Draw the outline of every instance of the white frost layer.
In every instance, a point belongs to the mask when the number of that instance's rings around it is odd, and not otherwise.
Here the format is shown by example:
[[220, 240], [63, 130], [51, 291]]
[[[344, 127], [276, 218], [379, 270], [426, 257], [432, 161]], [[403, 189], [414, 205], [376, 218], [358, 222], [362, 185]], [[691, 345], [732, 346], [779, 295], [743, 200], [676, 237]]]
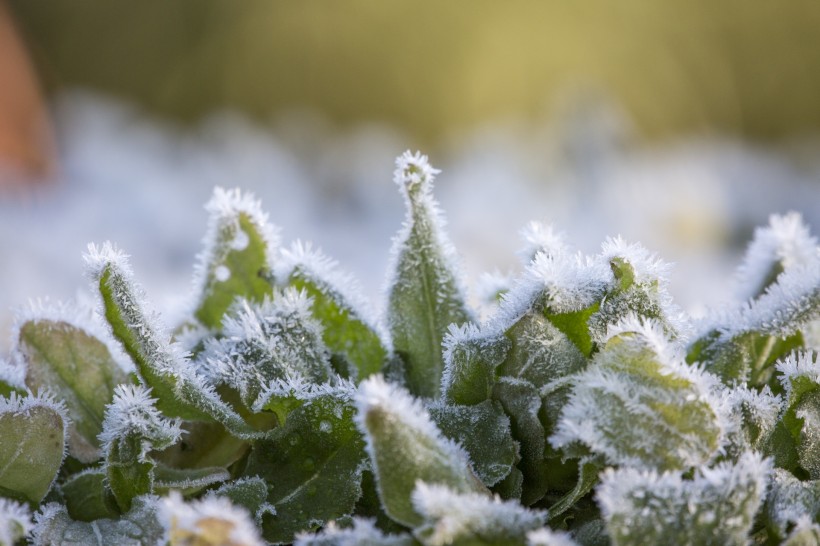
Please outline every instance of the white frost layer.
[[[160, 413], [155, 406], [157, 400], [150, 397], [150, 389], [137, 385], [122, 385], [115, 386], [113, 402], [106, 407], [103, 424], [103, 430], [98, 437], [106, 453], [110, 450], [114, 442], [123, 437], [132, 434], [151, 440], [155, 440], [170, 444], [176, 442], [182, 435], [180, 419], [169, 420]], [[146, 450], [140, 456], [145, 456], [150, 446], [146, 446]]]
[[553, 530], [546, 528], [542, 528], [537, 530], [529, 532], [526, 536], [527, 540], [527, 546], [578, 546], [568, 533]]
[[27, 368], [24, 362], [19, 358], [7, 359], [0, 356], [0, 380], [12, 387], [22, 390], [26, 390], [25, 380], [27, 372]]
[[345, 401], [351, 401], [356, 397], [357, 387], [354, 382], [337, 376], [333, 383], [317, 383], [306, 380], [302, 377], [298, 376], [290, 376], [285, 379], [278, 379], [271, 382], [262, 390], [251, 409], [258, 414], [272, 398], [291, 398], [302, 401], [310, 401], [320, 397], [328, 396]]
[[429, 413], [420, 400], [412, 397], [408, 391], [398, 385], [386, 382], [381, 375], [375, 375], [368, 378], [361, 383], [355, 399], [358, 411], [356, 417], [357, 424], [366, 439], [367, 449], [372, 459], [375, 459], [372, 439], [366, 428], [366, 416], [373, 411], [378, 411], [388, 415], [408, 430], [408, 434], [417, 434], [429, 438], [445, 453], [449, 461], [462, 463], [465, 468], [470, 467], [469, 456], [462, 447], [450, 439], [443, 436], [430, 417]]
[[263, 546], [264, 544], [252, 519], [245, 509], [234, 505], [225, 497], [209, 496], [186, 503], [178, 491], [171, 491], [169, 496], [160, 501], [157, 516], [160, 523], [167, 531], [167, 537], [176, 539], [181, 544], [224, 544], [232, 546]]
[[776, 368], [782, 375], [781, 382], [786, 389], [787, 399], [791, 397], [792, 384], [793, 380], [799, 377], [804, 377], [816, 384], [820, 384], [820, 362], [818, 362], [817, 355], [812, 351], [804, 351], [790, 354], [785, 358], [776, 363]]
[[[617, 516], [627, 528], [634, 526], [668, 526], [671, 530], [690, 514], [693, 518], [697, 512], [699, 520], [689, 521], [712, 525], [719, 509], [724, 518], [722, 525], [727, 527], [750, 528], [754, 520], [754, 516], [764, 497], [772, 467], [772, 461], [755, 452], [744, 452], [735, 465], [726, 461], [712, 468], [700, 467], [692, 480], [685, 480], [681, 472], [667, 472], [660, 474], [654, 471], [639, 470], [634, 468], [608, 469], [601, 474], [601, 483], [596, 490], [596, 498], [606, 522]], [[725, 509], [727, 504], [735, 509]]]
[[748, 300], [757, 294], [775, 264], [779, 263], [784, 270], [806, 265], [817, 258], [817, 239], [811, 235], [808, 226], [804, 223], [801, 215], [795, 211], [784, 215], [770, 215], [768, 226], [756, 228], [753, 239], [746, 252], [743, 262], [738, 271], [738, 296], [743, 300]]
[[356, 317], [377, 333], [384, 347], [390, 347], [389, 334], [373, 309], [371, 303], [364, 296], [359, 282], [351, 275], [342, 271], [338, 262], [323, 254], [320, 249], [313, 249], [311, 243], [298, 240], [292, 244], [290, 249], [282, 249], [282, 262], [277, 268], [277, 277], [282, 283], [297, 267], [324, 292], [328, 292], [332, 294], [333, 299], [339, 299], [352, 310]]
[[458, 539], [473, 536], [502, 538], [539, 528], [546, 523], [547, 515], [544, 511], [529, 510], [516, 501], [502, 501], [498, 496], [492, 497], [475, 493], [458, 493], [443, 485], [429, 484], [418, 481], [412, 494], [412, 502], [415, 510], [431, 523], [431, 534], [425, 537], [425, 544], [432, 546], [443, 546], [452, 543]]
[[10, 499], [0, 498], [0, 544], [11, 546], [30, 532], [33, 527], [32, 515], [27, 506]]
[[407, 535], [387, 535], [377, 528], [372, 520], [354, 517], [352, 527], [341, 528], [336, 525], [335, 521], [330, 521], [319, 534], [302, 533], [297, 534], [294, 546], [372, 546], [410, 546], [415, 542]]

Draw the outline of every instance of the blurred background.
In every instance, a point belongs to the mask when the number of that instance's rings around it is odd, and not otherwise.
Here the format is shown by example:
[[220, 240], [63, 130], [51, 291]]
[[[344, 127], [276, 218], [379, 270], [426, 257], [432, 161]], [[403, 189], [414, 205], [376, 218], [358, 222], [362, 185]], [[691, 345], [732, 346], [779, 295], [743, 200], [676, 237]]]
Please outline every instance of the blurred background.
[[731, 293], [732, 272], [755, 226], [766, 224], [769, 214], [798, 210], [816, 230], [820, 219], [820, 2], [805, 0], [770, 2], [690, 0], [580, 0], [573, 2], [508, 0], [281, 2], [266, 0], [0, 0], [0, 256], [0, 307], [4, 310], [41, 295], [64, 300], [83, 285], [81, 255], [87, 242], [111, 239], [132, 255], [136, 273], [159, 308], [174, 311], [187, 292], [191, 268], [207, 220], [202, 207], [214, 185], [239, 186], [258, 194], [287, 243], [297, 238], [311, 240], [360, 278], [370, 296], [378, 302], [391, 238], [403, 220], [402, 203], [391, 181], [394, 157], [406, 149], [422, 149], [442, 171], [436, 189], [475, 296], [482, 271], [514, 272], [518, 266], [519, 231], [529, 219], [550, 222], [583, 252], [596, 252], [605, 236], [621, 234], [676, 262], [671, 289], [681, 305], [699, 315]]

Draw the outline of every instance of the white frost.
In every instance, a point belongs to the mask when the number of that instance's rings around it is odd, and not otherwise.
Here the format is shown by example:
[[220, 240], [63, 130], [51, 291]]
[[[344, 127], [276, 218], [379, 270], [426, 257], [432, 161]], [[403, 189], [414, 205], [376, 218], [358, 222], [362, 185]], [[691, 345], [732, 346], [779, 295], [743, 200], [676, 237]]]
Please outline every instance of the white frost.
[[136, 385], [121, 385], [115, 386], [113, 402], [106, 407], [103, 425], [103, 431], [99, 434], [99, 439], [105, 452], [109, 451], [115, 441], [128, 435], [134, 434], [146, 439], [148, 443], [140, 456], [145, 457], [152, 441], [158, 441], [164, 444], [170, 444], [176, 442], [182, 435], [180, 419], [169, 420], [160, 413], [155, 406], [157, 400], [150, 397], [150, 389]]
[[29, 533], [33, 527], [32, 516], [30, 510], [24, 505], [13, 500], [4, 498], [0, 498], [0, 544], [10, 546], [14, 544]]
[[294, 546], [384, 546], [412, 546], [413, 540], [407, 535], [386, 535], [374, 525], [373, 521], [355, 516], [352, 521], [352, 527], [339, 528], [334, 521], [330, 521], [319, 534], [313, 534], [305, 533], [297, 534]]
[[532, 261], [538, 253], [544, 253], [549, 256], [569, 255], [569, 248], [566, 242], [565, 234], [555, 230], [551, 224], [544, 223], [536, 221], [530, 221], [525, 227], [520, 230], [520, 234], [524, 242], [524, 247], [518, 253], [523, 260], [525, 265]]
[[553, 530], [546, 528], [541, 528], [526, 534], [527, 542], [527, 546], [578, 546], [568, 533]]
[[527, 509], [516, 501], [502, 501], [498, 496], [492, 497], [475, 493], [459, 493], [443, 485], [428, 484], [418, 481], [412, 494], [412, 502], [415, 510], [429, 522], [429, 534], [425, 531], [425, 544], [432, 546], [442, 546], [474, 536], [485, 538], [509, 539], [540, 527], [546, 523], [547, 512]]

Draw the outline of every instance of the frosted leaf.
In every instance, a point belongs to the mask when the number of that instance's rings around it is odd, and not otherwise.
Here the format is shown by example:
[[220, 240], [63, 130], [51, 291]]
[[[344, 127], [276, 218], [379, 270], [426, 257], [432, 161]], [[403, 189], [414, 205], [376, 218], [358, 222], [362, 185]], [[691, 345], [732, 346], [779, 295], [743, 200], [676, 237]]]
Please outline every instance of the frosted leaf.
[[265, 540], [276, 543], [290, 543], [297, 532], [315, 530], [329, 521], [352, 514], [362, 493], [361, 482], [366, 463], [363, 440], [354, 422], [356, 409], [348, 398], [327, 394], [314, 397], [289, 413], [284, 423], [275, 429], [269, 439], [255, 442], [242, 473], [261, 478], [270, 485], [266, 501], [270, 509], [261, 515], [261, 527]]
[[199, 546], [260, 546], [264, 544], [252, 519], [245, 509], [234, 505], [226, 498], [210, 496], [192, 502], [184, 502], [181, 495], [173, 490], [168, 496], [160, 501], [157, 516], [160, 523], [166, 530], [166, 538], [169, 542], [169, 546], [185, 546], [195, 544]]
[[32, 533], [32, 546], [52, 546], [58, 544], [62, 546], [142, 546], [159, 543], [163, 538], [164, 530], [157, 520], [157, 496], [142, 496], [134, 499], [132, 509], [117, 519], [99, 519], [89, 522], [72, 520], [64, 506], [54, 503], [43, 505], [35, 515], [35, 523]]
[[820, 514], [820, 481], [815, 480], [805, 481], [800, 481], [789, 472], [782, 469], [776, 468], [773, 473], [770, 491], [767, 497], [765, 513], [771, 528], [781, 539], [786, 537], [791, 526], [805, 518], [815, 521]]
[[661, 324], [669, 335], [676, 337], [687, 332], [689, 327], [680, 309], [674, 304], [668, 291], [670, 264], [663, 261], [639, 244], [630, 244], [619, 237], [608, 239], [603, 243], [601, 257], [608, 264], [613, 273], [615, 286], [601, 303], [600, 308], [591, 316], [589, 321], [592, 339], [601, 343], [607, 334], [608, 328], [632, 315], [654, 320]]
[[33, 522], [30, 510], [25, 505], [10, 499], [0, 498], [0, 546], [13, 546], [31, 531]]
[[269, 489], [267, 483], [261, 478], [255, 476], [242, 478], [227, 482], [218, 488], [205, 493], [207, 497], [213, 496], [226, 498], [234, 505], [241, 506], [254, 516], [254, 520], [259, 524], [265, 513], [275, 513], [275, 509], [270, 505], [266, 501]]
[[0, 356], [0, 396], [8, 396], [13, 392], [20, 394], [25, 393], [26, 387], [25, 382], [26, 372], [26, 368], [25, 364], [17, 359], [7, 359]]
[[126, 256], [106, 242], [101, 249], [92, 244], [86, 257], [89, 273], [95, 281], [102, 299], [103, 312], [115, 337], [135, 363], [138, 375], [142, 383], [150, 387], [157, 398], [157, 407], [167, 415], [192, 420], [214, 420], [220, 422], [233, 434], [246, 439], [255, 438], [262, 435], [253, 429], [230, 407], [226, 404], [195, 370], [188, 357], [177, 344], [172, 343], [159, 318], [150, 311], [139, 286], [134, 283]]
[[767, 386], [760, 392], [742, 385], [730, 389], [726, 389], [726, 406], [729, 412], [729, 416], [733, 424], [727, 435], [727, 445], [726, 450], [729, 456], [733, 458], [748, 450], [762, 451], [766, 449], [779, 422], [784, 402], [781, 396], [773, 394]]
[[511, 345], [508, 338], [495, 332], [485, 332], [472, 324], [466, 324], [461, 326], [451, 325], [443, 342], [443, 357], [445, 364], [442, 379], [442, 398], [451, 403], [466, 405], [478, 404], [490, 398], [498, 367], [504, 360]]
[[209, 212], [209, 224], [203, 243], [204, 249], [198, 257], [194, 277], [194, 301], [192, 305], [192, 315], [206, 327], [213, 329], [219, 328], [223, 315], [238, 296], [254, 301], [260, 301], [272, 292], [272, 286], [263, 273], [269, 273], [273, 268], [274, 257], [279, 241], [278, 230], [269, 224], [267, 215], [252, 194], [242, 193], [237, 189], [227, 190], [217, 187], [205, 209]]
[[329, 396], [342, 401], [352, 401], [356, 392], [356, 386], [353, 382], [339, 378], [334, 383], [311, 383], [298, 376], [294, 376], [272, 381], [266, 386], [250, 409], [256, 413], [267, 411], [275, 413], [280, 423], [285, 421], [288, 414], [294, 409], [301, 406], [305, 403], [320, 397]]
[[224, 321], [223, 338], [209, 342], [206, 346], [206, 357], [211, 369], [221, 368], [221, 380], [239, 391], [246, 406], [252, 406], [263, 389], [270, 382], [298, 376], [310, 382], [321, 383], [327, 382], [332, 374], [329, 361], [329, 353], [322, 339], [322, 328], [310, 312], [311, 301], [304, 292], [289, 288], [272, 300], [266, 299], [263, 303], [253, 305], [243, 300], [238, 302]]
[[297, 535], [293, 546], [412, 546], [416, 543], [411, 536], [406, 534], [386, 534], [376, 527], [371, 520], [354, 517], [352, 523], [352, 527], [341, 528], [332, 521], [318, 534], [314, 535], [305, 533]]
[[356, 400], [358, 409], [357, 423], [364, 436], [373, 471], [377, 479], [377, 487], [385, 512], [394, 520], [405, 525], [411, 526], [421, 523], [422, 518], [414, 509], [410, 498], [417, 480], [433, 483], [443, 483], [458, 491], [487, 493], [486, 488], [474, 474], [467, 454], [459, 445], [443, 436], [431, 420], [427, 411], [421, 403], [401, 387], [387, 383], [379, 376], [375, 376], [361, 383]]
[[404, 361], [408, 388], [413, 394], [432, 398], [439, 396], [441, 375], [444, 367], [441, 352], [442, 341], [450, 324], [469, 322], [473, 317], [466, 305], [453, 247], [445, 233], [443, 216], [432, 194], [433, 177], [438, 171], [430, 166], [425, 155], [405, 153], [396, 160], [395, 180], [401, 189], [407, 212], [403, 226], [393, 241], [387, 281], [387, 321], [394, 349]]
[[530, 221], [525, 227], [521, 229], [520, 234], [524, 242], [524, 247], [518, 252], [525, 264], [532, 262], [538, 253], [543, 253], [549, 256], [563, 256], [569, 254], [569, 248], [566, 242], [564, 233], [556, 231], [551, 224], [547, 224], [535, 221]]
[[679, 472], [642, 471], [630, 468], [605, 470], [596, 494], [609, 536], [615, 546], [655, 544], [714, 544], [745, 545], [754, 522], [756, 513], [764, 498], [771, 467], [770, 461], [755, 453], [747, 452], [741, 456], [736, 464], [722, 463], [713, 468], [700, 468], [691, 480], [685, 480]]
[[41, 302], [33, 305], [31, 310], [18, 316], [13, 335], [15, 345], [12, 351], [18, 368], [26, 371], [25, 384], [32, 389], [50, 388], [65, 402], [71, 418], [68, 443], [71, 455], [84, 462], [96, 461], [100, 455], [97, 437], [100, 432], [105, 406], [112, 399], [114, 386], [129, 380], [118, 362], [124, 355], [112, 349], [104, 340], [109, 338], [100, 325], [94, 324], [81, 308], [70, 310], [65, 305], [50, 305]]
[[518, 456], [518, 447], [512, 437], [510, 429], [510, 420], [500, 403], [487, 400], [479, 404], [467, 406], [436, 403], [428, 407], [431, 417], [441, 432], [453, 441], [460, 442], [463, 448], [469, 455], [476, 474], [488, 488], [496, 485], [509, 474]]
[[29, 394], [22, 397], [13, 391], [8, 398], [0, 397], [0, 479], [0, 489], [4, 494], [34, 504], [39, 503], [51, 488], [64, 459], [68, 427], [70, 422], [64, 405], [47, 392], [40, 393], [36, 396]]
[[501, 376], [493, 388], [492, 398], [499, 402], [510, 419], [513, 438], [520, 444], [520, 462], [516, 465], [523, 475], [521, 502], [525, 505], [531, 505], [541, 499], [547, 491], [549, 484], [548, 472], [559, 467], [557, 460], [547, 461], [547, 452], [546, 433], [539, 416], [542, 406], [542, 399], [537, 389], [529, 381]]
[[156, 399], [150, 398], [150, 390], [140, 386], [126, 385], [119, 385], [115, 390], [113, 402], [107, 407], [100, 440], [106, 462], [107, 485], [113, 494], [120, 509], [126, 512], [130, 507], [134, 497], [153, 492], [155, 462], [149, 455], [151, 451], [165, 449], [180, 440], [181, 432], [179, 420], [169, 420], [160, 413], [155, 406]]
[[290, 250], [283, 251], [282, 277], [286, 277], [289, 285], [306, 292], [311, 299], [311, 310], [314, 317], [321, 323], [323, 340], [333, 354], [332, 360], [338, 372], [355, 379], [361, 379], [380, 371], [390, 352], [389, 336], [381, 323], [375, 319], [375, 315], [362, 295], [359, 287], [352, 277], [339, 273], [339, 264], [297, 240]]
[[807, 471], [812, 479], [820, 479], [820, 365], [817, 361], [816, 354], [811, 352], [791, 354], [777, 365], [777, 369], [782, 375], [781, 380], [786, 389], [786, 407], [782, 419], [782, 424], [792, 437], [796, 448], [800, 466]]
[[689, 349], [688, 361], [704, 363], [727, 382], [746, 381], [752, 386], [773, 385], [773, 362], [794, 350], [805, 347], [804, 331], [820, 318], [820, 248], [810, 262], [792, 267], [779, 274], [775, 282], [767, 286], [764, 293], [754, 299], [726, 312], [716, 314], [714, 318], [703, 324], [698, 338]]
[[811, 236], [809, 229], [799, 213], [791, 212], [783, 216], [777, 215], [770, 216], [768, 226], [756, 228], [752, 242], [748, 246], [743, 262], [738, 271], [738, 294], [741, 300], [748, 300], [759, 296], [765, 292], [766, 288], [776, 281], [781, 273], [792, 268], [804, 266], [816, 260], [818, 248], [817, 239]]
[[460, 492], [443, 485], [429, 484], [418, 480], [412, 494], [413, 507], [424, 519], [424, 523], [415, 529], [414, 534], [427, 546], [443, 546], [452, 544], [521, 545], [525, 545], [527, 533], [543, 526], [546, 522], [547, 512], [527, 509], [515, 501], [503, 501], [497, 497], [490, 497], [483, 494]]
[[553, 530], [546, 528], [542, 528], [527, 533], [527, 546], [578, 546], [576, 542], [572, 539], [568, 533]]
[[106, 490], [106, 473], [103, 467], [92, 467], [69, 476], [60, 482], [60, 491], [69, 515], [74, 519], [81, 521], [91, 521], [106, 518], [116, 518], [120, 516], [118, 509], [110, 501], [110, 495]]
[[549, 440], [555, 448], [571, 448], [576, 442], [603, 456], [611, 464], [653, 468], [660, 470], [682, 469], [706, 463], [717, 454], [724, 440], [726, 428], [731, 424], [724, 418], [720, 403], [714, 396], [716, 381], [700, 370], [685, 364], [680, 349], [668, 342], [662, 329], [657, 323], [632, 318], [612, 329], [612, 335], [587, 369], [575, 377], [570, 399], [564, 408], [555, 433]]

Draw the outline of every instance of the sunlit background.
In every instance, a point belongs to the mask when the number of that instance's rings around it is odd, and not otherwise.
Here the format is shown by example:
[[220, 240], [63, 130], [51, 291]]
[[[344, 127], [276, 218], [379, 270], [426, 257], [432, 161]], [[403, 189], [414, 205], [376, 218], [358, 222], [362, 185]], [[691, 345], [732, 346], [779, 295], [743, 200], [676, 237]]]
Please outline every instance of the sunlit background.
[[769, 214], [798, 210], [814, 228], [820, 225], [820, 5], [817, 1], [603, 0], [554, 1], [418, 0], [412, 2], [217, 0], [0, 0], [0, 161], [5, 190], [0, 201], [0, 307], [4, 310], [36, 297], [70, 298], [84, 285], [81, 256], [87, 242], [111, 239], [132, 255], [136, 273], [159, 308], [171, 311], [186, 296], [191, 268], [207, 220], [202, 207], [214, 185], [246, 187], [260, 197], [287, 244], [297, 238], [312, 240], [361, 280], [370, 297], [379, 300], [391, 238], [403, 219], [402, 203], [392, 183], [393, 158], [407, 148], [422, 149], [442, 171], [436, 189], [474, 294], [482, 272], [518, 270], [519, 230], [531, 219], [553, 223], [580, 251], [595, 252], [606, 235], [622, 234], [676, 263], [671, 289], [683, 306], [699, 314], [731, 294], [732, 271], [755, 226], [765, 224]]

